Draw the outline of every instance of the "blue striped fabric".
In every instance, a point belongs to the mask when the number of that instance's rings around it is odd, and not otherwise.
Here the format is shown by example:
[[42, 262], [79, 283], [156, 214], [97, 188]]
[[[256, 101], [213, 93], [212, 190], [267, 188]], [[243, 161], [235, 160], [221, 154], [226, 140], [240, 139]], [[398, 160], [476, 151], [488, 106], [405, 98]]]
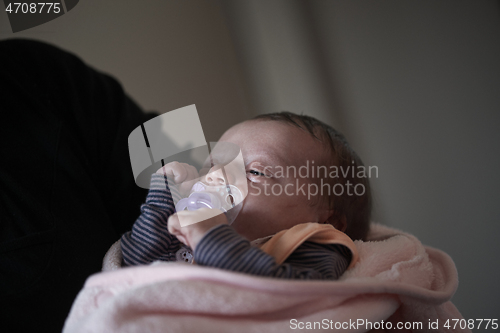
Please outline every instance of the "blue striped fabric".
[[252, 246], [248, 240], [238, 234], [228, 225], [219, 225], [208, 232], [198, 244], [195, 254], [195, 260], [197, 264], [255, 275], [291, 279], [336, 279], [345, 272], [350, 262], [351, 256], [350, 250], [341, 245], [324, 245], [311, 242], [305, 242], [292, 253], [283, 264], [279, 265], [275, 262], [274, 258], [256, 247]]
[[[133, 265], [147, 264], [156, 260], [171, 261], [176, 261], [176, 253], [182, 245], [177, 238], [169, 233], [167, 227], [168, 217], [175, 212], [174, 206], [174, 202], [166, 180], [164, 176], [160, 174], [152, 174], [150, 190], [146, 199], [146, 203], [141, 206], [141, 214], [134, 224], [132, 230], [121, 237], [121, 246], [123, 257], [123, 263], [128, 266]], [[172, 189], [174, 198], [179, 196], [177, 192]]]
[[[336, 279], [346, 271], [351, 259], [351, 252], [347, 247], [340, 245], [324, 245], [306, 241], [293, 252], [282, 265], [278, 265], [273, 258], [258, 248], [251, 245], [249, 241], [235, 232], [233, 228], [228, 225], [220, 225], [211, 229], [202, 239], [199, 243], [194, 254], [196, 264], [255, 275], [291, 279]], [[176, 253], [182, 245], [175, 236], [169, 234], [167, 230], [167, 221], [169, 216], [174, 213], [174, 206], [172, 196], [179, 196], [174, 190], [171, 195], [163, 175], [154, 174], [152, 177], [150, 190], [145, 203], [141, 207], [141, 214], [135, 223], [131, 231], [123, 235], [121, 240], [124, 264], [129, 265], [147, 264], [156, 260], [171, 261], [176, 261]]]

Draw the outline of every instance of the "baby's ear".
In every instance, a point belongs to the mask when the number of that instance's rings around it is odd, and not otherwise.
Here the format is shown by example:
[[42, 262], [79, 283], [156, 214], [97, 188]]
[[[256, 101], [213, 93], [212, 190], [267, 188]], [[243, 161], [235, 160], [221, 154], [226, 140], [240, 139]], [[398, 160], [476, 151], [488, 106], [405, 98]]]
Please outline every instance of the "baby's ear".
[[336, 229], [340, 231], [345, 232], [345, 231], [347, 227], [347, 221], [345, 215], [339, 217], [334, 214], [334, 210], [328, 210], [328, 216], [326, 220], [322, 223], [327, 223], [333, 225]]

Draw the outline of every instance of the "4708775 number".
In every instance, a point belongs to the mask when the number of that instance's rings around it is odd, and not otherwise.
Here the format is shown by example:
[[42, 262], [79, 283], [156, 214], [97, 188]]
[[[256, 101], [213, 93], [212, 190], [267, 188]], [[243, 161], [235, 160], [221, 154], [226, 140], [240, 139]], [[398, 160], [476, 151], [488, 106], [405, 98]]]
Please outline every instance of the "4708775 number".
[[60, 3], [9, 3], [6, 8], [6, 12], [15, 14], [18, 13], [30, 14], [43, 13], [56, 13], [56, 14], [61, 12], [61, 8]]

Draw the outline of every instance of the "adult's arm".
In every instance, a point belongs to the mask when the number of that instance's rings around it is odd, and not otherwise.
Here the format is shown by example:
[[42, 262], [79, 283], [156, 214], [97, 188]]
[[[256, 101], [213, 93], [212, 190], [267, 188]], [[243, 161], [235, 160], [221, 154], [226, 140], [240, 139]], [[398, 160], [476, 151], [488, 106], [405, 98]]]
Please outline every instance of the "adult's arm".
[[76, 56], [51, 45], [30, 40], [0, 40], [0, 149], [2, 156], [0, 167], [0, 306], [0, 321], [3, 327], [9, 327], [17, 332], [60, 331], [74, 299], [89, 275], [100, 271], [102, 259], [110, 245], [132, 226], [147, 192], [135, 185], [128, 152], [128, 136], [132, 130], [153, 116], [143, 113], [139, 106], [126, 94], [117, 80], [90, 67]]

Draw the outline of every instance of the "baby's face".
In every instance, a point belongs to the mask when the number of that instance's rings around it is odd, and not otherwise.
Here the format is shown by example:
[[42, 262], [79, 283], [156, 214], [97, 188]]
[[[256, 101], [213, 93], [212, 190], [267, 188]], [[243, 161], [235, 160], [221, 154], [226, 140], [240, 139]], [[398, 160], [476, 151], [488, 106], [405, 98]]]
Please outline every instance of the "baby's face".
[[[236, 219], [232, 225], [238, 233], [251, 240], [267, 236], [301, 223], [310, 222], [324, 222], [330, 214], [328, 210], [320, 208], [320, 204], [313, 204], [318, 201], [313, 197], [308, 200], [308, 185], [312, 180], [298, 175], [299, 169], [309, 161], [309, 167], [313, 162], [317, 165], [326, 160], [326, 153], [323, 143], [300, 128], [276, 121], [258, 120], [251, 120], [239, 124], [229, 129], [218, 142], [230, 142], [238, 145], [241, 149], [245, 164], [248, 187], [248, 194]], [[294, 175], [294, 169], [298, 174]]]

